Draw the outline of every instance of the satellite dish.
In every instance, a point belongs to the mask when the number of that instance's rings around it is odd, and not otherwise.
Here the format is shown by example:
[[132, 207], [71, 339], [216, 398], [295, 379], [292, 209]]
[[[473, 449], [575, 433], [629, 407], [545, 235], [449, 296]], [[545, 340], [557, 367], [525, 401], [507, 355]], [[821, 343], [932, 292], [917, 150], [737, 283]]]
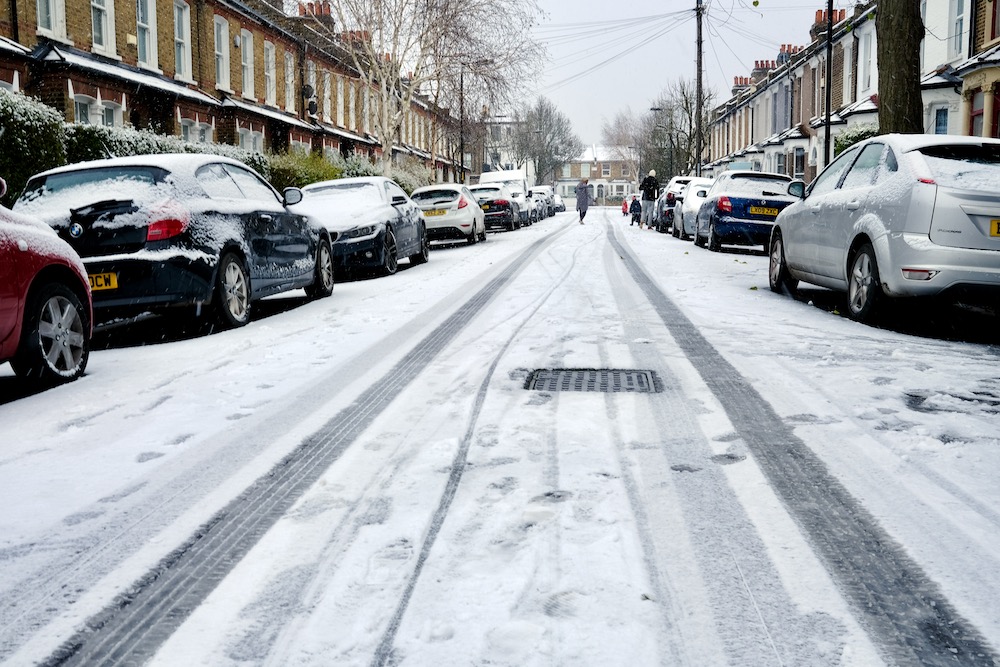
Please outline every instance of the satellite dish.
[[312, 86], [308, 84], [304, 84], [302, 88], [302, 94], [304, 98], [309, 99], [314, 97], [315, 92]]

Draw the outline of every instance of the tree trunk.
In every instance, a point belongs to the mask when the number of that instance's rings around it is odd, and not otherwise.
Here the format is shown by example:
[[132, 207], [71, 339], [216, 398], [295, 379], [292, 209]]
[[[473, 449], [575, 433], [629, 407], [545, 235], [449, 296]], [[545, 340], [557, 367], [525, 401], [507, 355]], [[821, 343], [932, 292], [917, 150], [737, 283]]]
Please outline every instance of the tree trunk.
[[919, 3], [914, 0], [881, 0], [877, 9], [876, 21], [879, 101], [878, 100], [880, 133], [923, 133], [923, 107], [920, 88], [919, 45], [924, 36], [924, 28], [920, 14]]

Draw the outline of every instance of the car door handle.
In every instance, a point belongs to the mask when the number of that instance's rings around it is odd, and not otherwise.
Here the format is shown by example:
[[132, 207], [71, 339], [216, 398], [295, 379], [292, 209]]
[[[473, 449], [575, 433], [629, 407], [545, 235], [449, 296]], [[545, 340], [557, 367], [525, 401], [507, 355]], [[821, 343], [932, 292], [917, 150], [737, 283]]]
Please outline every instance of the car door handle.
[[856, 210], [860, 208], [860, 202], [856, 200], [848, 203], [846, 207], [849, 210]]
[[261, 214], [259, 217], [260, 220], [264, 222], [272, 222], [273, 220], [273, 216], [268, 214]]

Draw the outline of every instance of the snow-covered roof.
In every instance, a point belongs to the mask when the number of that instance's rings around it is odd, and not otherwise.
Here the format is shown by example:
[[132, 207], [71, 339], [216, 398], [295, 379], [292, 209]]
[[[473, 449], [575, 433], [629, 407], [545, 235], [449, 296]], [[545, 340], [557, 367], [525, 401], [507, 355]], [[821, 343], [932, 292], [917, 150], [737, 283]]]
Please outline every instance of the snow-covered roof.
[[980, 68], [1000, 65], [1000, 45], [997, 45], [964, 61], [955, 66], [955, 70], [958, 74], [963, 75]]
[[[826, 122], [825, 116], [818, 116], [810, 119], [810, 127], [817, 128], [825, 126]], [[846, 123], [846, 120], [837, 112], [835, 112], [830, 114], [830, 124], [833, 125]]]
[[922, 89], [952, 87], [962, 85], [962, 79], [955, 74], [955, 68], [949, 65], [946, 65], [924, 75], [921, 79], [920, 84]]
[[29, 55], [31, 51], [27, 48], [16, 42], [0, 35], [0, 50], [8, 51], [18, 53], [25, 56]]
[[878, 95], [872, 95], [856, 101], [840, 109], [838, 113], [841, 117], [845, 119], [852, 115], [864, 113], [878, 113]]
[[613, 161], [619, 161], [625, 158], [621, 157], [628, 154], [628, 149], [623, 147], [614, 146], [610, 147], [605, 146], [591, 145], [585, 149], [585, 151], [575, 160], [582, 162], [591, 162], [596, 161], [600, 162]]
[[292, 125], [312, 131], [316, 129], [314, 125], [307, 123], [296, 117], [277, 110], [271, 109], [242, 101], [234, 98], [227, 97], [222, 103], [222, 107], [232, 107], [256, 114], [261, 115]]
[[328, 125], [321, 125], [321, 128], [328, 133], [353, 141], [374, 144], [378, 144], [381, 143], [374, 139], [370, 139], [348, 131]]
[[121, 63], [115, 64], [107, 63], [96, 59], [85, 54], [50, 44], [48, 52], [42, 59], [48, 61], [61, 61], [77, 67], [153, 88], [205, 104], [215, 106], [219, 105], [219, 100], [199, 91], [191, 89], [180, 83], [159, 76], [154, 74], [138, 70]]

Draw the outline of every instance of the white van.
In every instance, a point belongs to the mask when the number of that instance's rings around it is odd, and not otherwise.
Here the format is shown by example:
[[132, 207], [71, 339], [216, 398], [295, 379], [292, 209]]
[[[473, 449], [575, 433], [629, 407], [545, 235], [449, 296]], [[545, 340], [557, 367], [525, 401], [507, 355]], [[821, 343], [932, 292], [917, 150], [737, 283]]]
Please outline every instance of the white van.
[[525, 225], [530, 223], [530, 208], [527, 198], [527, 194], [529, 189], [525, 170], [519, 169], [517, 170], [504, 170], [484, 172], [479, 177], [479, 184], [486, 184], [499, 182], [507, 185], [520, 210], [520, 222]]

